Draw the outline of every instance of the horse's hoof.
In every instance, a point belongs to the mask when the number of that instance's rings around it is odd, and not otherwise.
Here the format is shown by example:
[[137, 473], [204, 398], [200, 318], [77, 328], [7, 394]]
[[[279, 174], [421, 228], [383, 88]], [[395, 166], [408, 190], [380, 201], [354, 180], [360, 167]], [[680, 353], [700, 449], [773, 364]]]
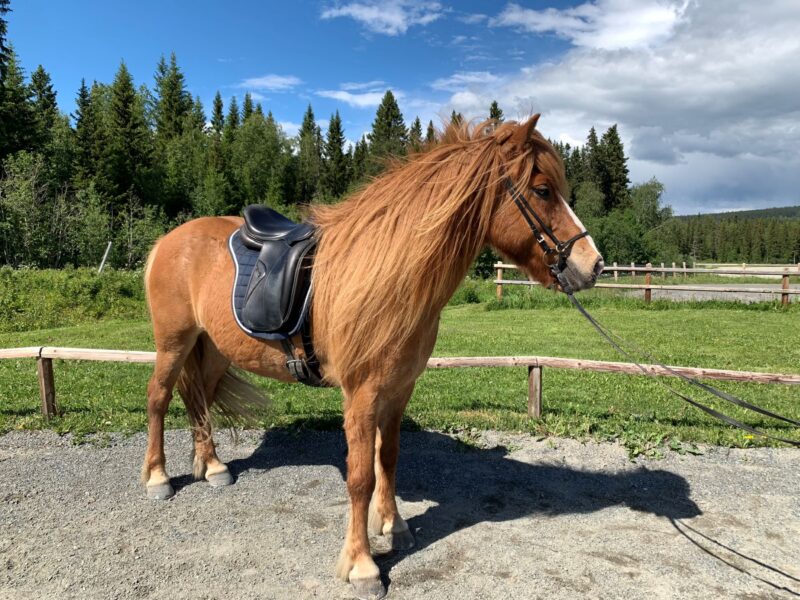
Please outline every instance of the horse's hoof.
[[221, 487], [231, 485], [234, 481], [233, 476], [226, 470], [215, 474], [207, 474], [206, 478], [209, 483], [212, 487]]
[[391, 546], [393, 551], [403, 551], [411, 549], [415, 546], [415, 538], [409, 529], [399, 531], [390, 533], [385, 535], [391, 540]]
[[170, 483], [166, 482], [158, 484], [146, 486], [147, 495], [148, 499], [155, 500], [165, 500], [171, 498], [175, 493]]
[[351, 584], [354, 596], [360, 600], [379, 600], [385, 597], [387, 592], [380, 579], [381, 578], [357, 579], [351, 579]]

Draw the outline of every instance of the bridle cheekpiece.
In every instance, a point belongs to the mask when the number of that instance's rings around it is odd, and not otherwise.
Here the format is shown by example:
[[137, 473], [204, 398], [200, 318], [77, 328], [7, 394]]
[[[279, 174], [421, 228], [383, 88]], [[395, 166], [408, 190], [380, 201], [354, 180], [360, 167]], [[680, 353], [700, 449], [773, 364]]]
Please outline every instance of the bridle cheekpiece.
[[[527, 199], [516, 187], [507, 175], [504, 179], [504, 184], [509, 194], [533, 233], [535, 239], [546, 256], [557, 256], [556, 261], [547, 265], [565, 293], [571, 294], [572, 290], [563, 273], [567, 266], [567, 261], [574, 245], [578, 240], [589, 235], [588, 231], [584, 230], [565, 241], [560, 241], [553, 230], [545, 223], [532, 207]], [[541, 199], [546, 200], [532, 187], [531, 192]], [[552, 242], [553, 246], [548, 243], [545, 236]]]

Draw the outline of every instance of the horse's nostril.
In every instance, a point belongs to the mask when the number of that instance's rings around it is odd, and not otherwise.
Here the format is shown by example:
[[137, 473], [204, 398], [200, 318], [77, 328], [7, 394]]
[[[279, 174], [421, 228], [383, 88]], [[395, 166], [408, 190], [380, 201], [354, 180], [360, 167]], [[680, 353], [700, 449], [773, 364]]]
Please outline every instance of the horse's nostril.
[[595, 264], [593, 272], [595, 277], [599, 276], [603, 271], [605, 266], [603, 258], [599, 258]]

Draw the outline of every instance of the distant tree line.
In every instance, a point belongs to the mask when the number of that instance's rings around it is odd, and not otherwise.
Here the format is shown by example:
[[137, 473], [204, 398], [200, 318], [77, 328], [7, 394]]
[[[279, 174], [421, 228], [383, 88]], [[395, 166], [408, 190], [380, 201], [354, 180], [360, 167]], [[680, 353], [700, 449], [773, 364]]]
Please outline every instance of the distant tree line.
[[712, 215], [674, 218], [654, 233], [653, 237], [661, 251], [658, 260], [708, 260], [719, 262], [774, 263], [800, 263], [800, 218], [742, 218], [730, 213], [722, 218]]

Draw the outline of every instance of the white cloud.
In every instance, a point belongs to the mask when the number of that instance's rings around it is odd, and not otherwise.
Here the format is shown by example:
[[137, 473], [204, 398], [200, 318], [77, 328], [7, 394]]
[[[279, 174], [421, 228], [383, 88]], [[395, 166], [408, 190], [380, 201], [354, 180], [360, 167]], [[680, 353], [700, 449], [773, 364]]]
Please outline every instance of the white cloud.
[[[356, 108], [368, 108], [375, 107], [379, 105], [385, 93], [382, 91], [373, 91], [361, 93], [355, 93], [344, 90], [322, 90], [315, 93], [319, 96], [338, 100]], [[395, 97], [401, 97], [402, 93], [394, 92]]]
[[374, 91], [385, 87], [386, 83], [381, 80], [373, 80], [366, 82], [346, 82], [339, 85], [340, 89], [348, 91], [356, 91], [369, 90]]
[[281, 121], [277, 124], [281, 127], [285, 134], [291, 137], [298, 134], [301, 126], [300, 124], [288, 121]]
[[443, 16], [444, 9], [439, 2], [419, 0], [364, 0], [360, 2], [350, 2], [322, 10], [321, 19], [329, 19], [341, 17], [349, 17], [360, 23], [370, 32], [392, 36], [403, 34], [413, 25], [427, 25]]
[[458, 17], [457, 16], [458, 20], [466, 24], [478, 24], [488, 20], [488, 16], [484, 14], [474, 13], [472, 14], [464, 14]]
[[577, 46], [606, 49], [646, 47], [668, 38], [687, 9], [688, 0], [677, 2], [673, 0], [594, 0], [575, 7], [560, 10], [552, 8], [537, 10], [526, 8], [511, 2], [499, 15], [490, 21], [490, 26], [506, 26], [532, 33], [553, 33], [570, 41]]
[[287, 76], [283, 75], [269, 74], [258, 77], [248, 78], [240, 83], [237, 87], [270, 91], [287, 91], [302, 83], [301, 79], [295, 76], [289, 75]]
[[433, 89], [445, 91], [460, 91], [471, 85], [481, 85], [494, 84], [498, 82], [499, 78], [491, 73], [486, 71], [468, 71], [466, 72], [458, 72], [447, 78], [439, 78], [430, 84]]
[[[658, 35], [627, 35], [626, 40], [649, 40], [646, 46], [638, 43], [617, 48], [596, 31], [591, 45], [580, 35], [573, 41], [578, 46], [553, 61], [503, 76], [501, 82], [473, 82], [454, 92], [446, 109], [456, 108], [469, 118], [485, 114], [492, 99], [496, 99], [508, 118], [523, 118], [534, 112], [544, 112], [540, 125], [544, 134], [567, 141], [583, 140], [592, 125], [600, 131], [617, 122], [630, 157], [631, 179], [641, 182], [655, 175], [667, 186], [667, 199], [679, 212], [690, 213], [703, 209], [797, 204], [800, 185], [800, 106], [797, 93], [800, 88], [800, 38], [796, 33], [800, 15], [800, 2], [789, 0], [756, 3], [746, 0], [696, 0], [688, 5], [666, 33], [662, 29]], [[590, 6], [613, 12], [620, 3], [600, 0]], [[629, 32], [643, 30], [634, 23], [636, 12], [626, 23]], [[594, 23], [606, 23], [606, 17], [596, 16]]]

